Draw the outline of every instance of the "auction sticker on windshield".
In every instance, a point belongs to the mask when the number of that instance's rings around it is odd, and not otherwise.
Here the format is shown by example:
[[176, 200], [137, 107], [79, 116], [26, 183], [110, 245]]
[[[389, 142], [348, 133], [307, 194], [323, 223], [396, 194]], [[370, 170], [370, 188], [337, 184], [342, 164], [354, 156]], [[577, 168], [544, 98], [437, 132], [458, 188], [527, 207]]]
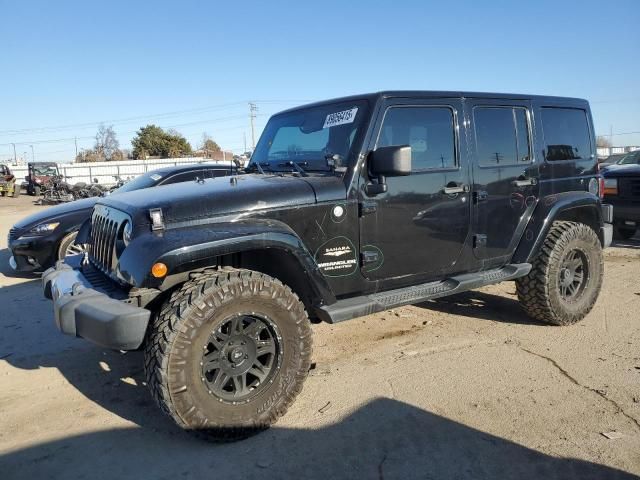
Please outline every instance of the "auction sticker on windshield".
[[348, 110], [332, 113], [327, 115], [323, 128], [324, 129], [339, 125], [353, 123], [358, 110], [358, 106]]

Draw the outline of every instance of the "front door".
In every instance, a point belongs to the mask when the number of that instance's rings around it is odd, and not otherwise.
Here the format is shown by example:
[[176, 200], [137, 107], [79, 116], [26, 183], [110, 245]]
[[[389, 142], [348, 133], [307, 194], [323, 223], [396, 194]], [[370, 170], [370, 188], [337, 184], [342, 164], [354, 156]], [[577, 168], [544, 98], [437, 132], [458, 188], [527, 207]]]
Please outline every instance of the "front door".
[[529, 217], [537, 202], [538, 190], [538, 167], [534, 157], [530, 102], [518, 100], [471, 99], [466, 102], [467, 115], [471, 122], [470, 135], [473, 158], [473, 203], [474, 249], [475, 256], [485, 262], [485, 266], [502, 263], [510, 258], [520, 239]]
[[[467, 164], [459, 135], [462, 118], [462, 107], [460, 99], [408, 100], [395, 100], [383, 105], [369, 149], [386, 146], [410, 145], [412, 153], [412, 172], [409, 176], [387, 177], [387, 192], [370, 196], [361, 188], [360, 248], [361, 252], [361, 272], [369, 280], [380, 280], [419, 275], [424, 278], [435, 277], [454, 269], [459, 258], [468, 233], [470, 221], [470, 200]], [[365, 172], [361, 179], [361, 187], [369, 180]]]

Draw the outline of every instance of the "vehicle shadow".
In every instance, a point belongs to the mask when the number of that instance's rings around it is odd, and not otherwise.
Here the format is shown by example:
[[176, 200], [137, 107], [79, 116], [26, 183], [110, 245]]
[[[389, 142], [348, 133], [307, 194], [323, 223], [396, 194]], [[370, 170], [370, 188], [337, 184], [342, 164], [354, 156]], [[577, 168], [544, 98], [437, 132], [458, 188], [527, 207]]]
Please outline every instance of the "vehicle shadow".
[[421, 478], [438, 479], [461, 478], [486, 479], [599, 479], [633, 479], [634, 475], [605, 466], [573, 458], [554, 457], [395, 400], [379, 398], [364, 405], [347, 417], [327, 427], [295, 429], [277, 427], [246, 440], [230, 444], [212, 444], [192, 438], [184, 433], [173, 435], [136, 428], [113, 429], [66, 437], [15, 451], [0, 459], [4, 479], [33, 478], [120, 478], [221, 478], [230, 479], [265, 478], [359, 478], [368, 479]]
[[527, 316], [517, 300], [499, 295], [495, 295], [479, 291], [472, 290], [454, 295], [424, 302], [417, 305], [417, 306], [450, 314], [480, 319], [523, 325], [539, 325], [539, 323]]

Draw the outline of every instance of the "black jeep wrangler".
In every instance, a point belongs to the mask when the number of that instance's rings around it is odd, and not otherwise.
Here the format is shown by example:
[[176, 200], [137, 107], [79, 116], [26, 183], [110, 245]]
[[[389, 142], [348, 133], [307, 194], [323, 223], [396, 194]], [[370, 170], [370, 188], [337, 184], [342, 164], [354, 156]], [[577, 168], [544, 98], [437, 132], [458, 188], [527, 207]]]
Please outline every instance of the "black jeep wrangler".
[[524, 311], [539, 321], [561, 326], [580, 321], [594, 307], [603, 280], [603, 247], [611, 242], [611, 207], [601, 205], [601, 179], [597, 171], [595, 139], [589, 105], [585, 100], [540, 96], [417, 91], [375, 93], [322, 102], [281, 112], [270, 119], [244, 173], [232, 177], [201, 180], [102, 198], [94, 208], [91, 222], [82, 228], [77, 241], [88, 244], [88, 254], [62, 261], [42, 275], [45, 295], [53, 300], [58, 329], [116, 350], [144, 349], [147, 384], [161, 408], [184, 428], [218, 439], [239, 439], [275, 423], [301, 391], [311, 361], [311, 321], [337, 322], [502, 281], [515, 280]]

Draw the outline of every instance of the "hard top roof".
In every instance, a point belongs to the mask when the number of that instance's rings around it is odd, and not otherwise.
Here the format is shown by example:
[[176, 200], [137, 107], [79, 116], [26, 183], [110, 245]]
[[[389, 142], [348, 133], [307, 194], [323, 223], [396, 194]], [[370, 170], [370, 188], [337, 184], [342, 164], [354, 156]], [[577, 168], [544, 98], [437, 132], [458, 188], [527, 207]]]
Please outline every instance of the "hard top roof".
[[566, 97], [508, 93], [473, 92], [465, 91], [393, 90], [386, 90], [373, 93], [355, 95], [335, 98], [302, 105], [285, 110], [278, 114], [310, 107], [334, 103], [338, 103], [362, 100], [366, 100], [372, 102], [383, 99], [398, 98], [479, 98], [494, 99], [517, 100], [534, 100], [538, 102], [577, 104], [586, 104], [587, 100], [574, 97]]

